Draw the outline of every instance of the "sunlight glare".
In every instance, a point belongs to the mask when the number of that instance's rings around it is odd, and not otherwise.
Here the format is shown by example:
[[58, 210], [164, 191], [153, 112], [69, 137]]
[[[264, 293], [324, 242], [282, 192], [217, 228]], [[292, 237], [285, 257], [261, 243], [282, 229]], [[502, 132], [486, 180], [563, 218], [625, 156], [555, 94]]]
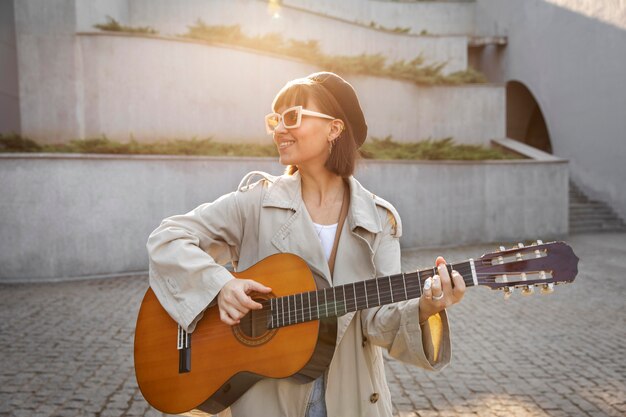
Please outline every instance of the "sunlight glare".
[[281, 17], [280, 12], [280, 0], [269, 0], [268, 3], [268, 12], [272, 17], [272, 19], [278, 19]]

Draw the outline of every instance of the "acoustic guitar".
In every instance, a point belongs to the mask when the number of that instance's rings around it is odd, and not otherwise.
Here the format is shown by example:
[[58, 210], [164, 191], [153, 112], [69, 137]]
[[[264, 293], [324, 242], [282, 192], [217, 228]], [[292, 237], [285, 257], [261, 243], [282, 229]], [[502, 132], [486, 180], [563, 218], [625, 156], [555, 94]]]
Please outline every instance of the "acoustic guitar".
[[[344, 285], [322, 288], [304, 261], [294, 254], [277, 254], [266, 258], [245, 271], [234, 273], [237, 278], [252, 279], [272, 288], [269, 294], [252, 293], [251, 297], [263, 305], [262, 309], [252, 311], [232, 327], [221, 322], [217, 305], [208, 307], [192, 334], [187, 333], [164, 311], [151, 288], [146, 292], [138, 314], [134, 347], [135, 372], [141, 392], [151, 405], [162, 412], [176, 414], [196, 409], [215, 414], [228, 407], [245, 393], [250, 387], [263, 378], [282, 378], [291, 377], [300, 382], [309, 382], [321, 375], [328, 366], [334, 352], [337, 327], [336, 318], [351, 312], [417, 298], [421, 295], [424, 281], [436, 273], [435, 268], [359, 281]], [[508, 297], [516, 287], [528, 295], [537, 286], [544, 293], [552, 292], [555, 284], [572, 282], [577, 274], [578, 259], [571, 248], [563, 242], [541, 243], [504, 249], [462, 262], [448, 265], [449, 271], [456, 270], [461, 274], [467, 287], [484, 286], [503, 291]]]

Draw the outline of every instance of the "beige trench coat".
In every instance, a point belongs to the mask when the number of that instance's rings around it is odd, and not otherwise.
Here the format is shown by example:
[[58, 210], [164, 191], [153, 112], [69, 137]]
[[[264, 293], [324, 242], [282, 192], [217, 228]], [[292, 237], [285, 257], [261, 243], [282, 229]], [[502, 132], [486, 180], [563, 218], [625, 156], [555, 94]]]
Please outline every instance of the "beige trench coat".
[[[253, 172], [244, 178], [238, 190], [197, 208], [189, 213], [168, 218], [150, 235], [147, 246], [150, 260], [150, 284], [160, 302], [173, 319], [186, 329], [193, 331], [204, 310], [215, 298], [223, 285], [233, 277], [222, 265], [232, 260], [237, 270], [245, 270], [267, 256], [277, 253], [294, 253], [306, 261], [313, 272], [331, 282], [330, 271], [310, 217], [301, 198], [300, 175], [274, 177], [264, 173]], [[450, 361], [449, 329], [445, 311], [432, 317], [421, 327], [418, 322], [419, 299], [416, 299], [347, 314], [338, 318], [337, 346], [328, 371], [325, 398], [329, 417], [372, 416], [392, 416], [390, 393], [385, 379], [382, 349], [386, 349], [393, 358], [430, 370], [439, 370]], [[335, 285], [399, 273], [401, 224], [397, 212], [390, 204], [363, 188], [352, 176], [349, 180], [350, 192], [350, 207], [338, 246], [333, 280]], [[266, 379], [259, 382], [222, 414], [236, 416], [279, 416], [304, 417], [313, 383], [299, 384], [288, 379]], [[265, 178], [250, 185], [256, 174]]]

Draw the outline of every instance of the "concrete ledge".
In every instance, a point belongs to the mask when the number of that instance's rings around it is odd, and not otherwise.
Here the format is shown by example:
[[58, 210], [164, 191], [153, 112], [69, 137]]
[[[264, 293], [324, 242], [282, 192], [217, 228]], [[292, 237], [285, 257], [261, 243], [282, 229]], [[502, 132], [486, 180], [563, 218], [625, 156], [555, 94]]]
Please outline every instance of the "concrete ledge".
[[[97, 35], [79, 35], [78, 42], [82, 58], [81, 101], [89, 104], [79, 113], [76, 128], [82, 129], [82, 134], [68, 137], [62, 132], [50, 133], [45, 125], [25, 125], [24, 134], [40, 141], [56, 138], [95, 137], [105, 133], [109, 138], [125, 142], [132, 136], [139, 141], [149, 141], [212, 136], [224, 141], [261, 143], [266, 141], [262, 120], [275, 94], [287, 81], [321, 69], [303, 62], [247, 50], [186, 41], [176, 43], [173, 38], [111, 35], [105, 33]], [[505, 133], [505, 88], [498, 85], [420, 86], [409, 82], [369, 76], [348, 76], [359, 95], [369, 127], [369, 136], [384, 137], [390, 135], [397, 141], [415, 141], [430, 138], [438, 139], [451, 136], [459, 143], [487, 144], [492, 137], [503, 137]], [[76, 102], [60, 101], [57, 106], [75, 108]], [[245, 114], [250, 116], [232, 123], [233, 114]], [[163, 56], [171, 57], [167, 64], [163, 66]]]
[[390, 28], [401, 27], [409, 27], [413, 33], [419, 33], [425, 31], [431, 34], [450, 35], [469, 35], [474, 33], [475, 19], [475, 2], [461, 1], [442, 2], [436, 1], [413, 2], [407, 3], [384, 1], [340, 0], [283, 0], [283, 4], [342, 18], [346, 18], [365, 23], [373, 21], [382, 26]]
[[[412, 60], [422, 52], [427, 64], [448, 62], [442, 73], [446, 74], [467, 69], [467, 35], [461, 30], [455, 35], [429, 30], [439, 36], [417, 36], [425, 27], [411, 35], [381, 30], [369, 26], [372, 21], [391, 29], [398, 27], [410, 27], [408, 19], [398, 12], [407, 8], [402, 5], [392, 5], [387, 14], [394, 13], [394, 19], [403, 19], [403, 24], [388, 22], [383, 25], [377, 16], [358, 22], [354, 14], [357, 9], [362, 9], [374, 2], [360, 1], [360, 6], [353, 6], [346, 15], [332, 14], [333, 6], [322, 10], [318, 6], [290, 4], [271, 5], [266, 1], [221, 0], [186, 2], [184, 9], [179, 3], [166, 0], [133, 0], [129, 5], [129, 21], [132, 26], [151, 26], [161, 32], [174, 35], [187, 32], [187, 27], [200, 19], [210, 25], [240, 25], [245, 34], [256, 36], [279, 32], [283, 37], [302, 41], [317, 40], [323, 53], [339, 55], [381, 54], [392, 60]], [[80, 24], [81, 32], [91, 26]], [[439, 13], [442, 18], [451, 18], [447, 13]], [[106, 19], [103, 13], [99, 24]], [[413, 15], [420, 13], [416, 10]]]
[[[146, 241], [149, 234], [165, 217], [186, 212], [233, 190], [247, 172], [258, 169], [279, 175], [284, 169], [272, 158], [240, 158], [122, 155], [3, 154], [0, 158], [0, 195], [7, 196], [1, 203], [0, 233], [4, 238], [0, 244], [0, 282], [26, 282], [77, 279], [124, 274], [141, 274], [147, 267]], [[562, 161], [449, 161], [368, 161], [361, 162], [356, 177], [369, 190], [393, 203], [402, 217], [404, 233], [401, 242], [403, 248], [445, 246], [470, 243], [562, 238], [567, 233], [568, 165]]]
[[513, 152], [536, 161], [561, 162], [566, 162], [566, 160], [540, 150], [513, 139], [507, 138], [501, 139], [492, 139], [492, 144]]

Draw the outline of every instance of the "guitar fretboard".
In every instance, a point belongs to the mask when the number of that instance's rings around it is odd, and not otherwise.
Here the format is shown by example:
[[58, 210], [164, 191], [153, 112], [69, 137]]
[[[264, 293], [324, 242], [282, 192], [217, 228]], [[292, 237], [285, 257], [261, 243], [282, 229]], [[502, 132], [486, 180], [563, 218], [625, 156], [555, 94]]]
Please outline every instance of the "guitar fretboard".
[[[299, 293], [281, 297], [273, 298], [264, 302], [264, 308], [270, 309], [267, 328], [272, 329], [319, 319], [341, 316], [347, 313], [417, 298], [421, 296], [424, 282], [437, 273], [436, 268], [432, 268], [409, 273], [404, 273], [356, 282], [314, 291]], [[473, 259], [455, 265], [447, 264], [450, 276], [452, 269], [458, 271], [462, 276], [467, 287], [476, 285]]]

